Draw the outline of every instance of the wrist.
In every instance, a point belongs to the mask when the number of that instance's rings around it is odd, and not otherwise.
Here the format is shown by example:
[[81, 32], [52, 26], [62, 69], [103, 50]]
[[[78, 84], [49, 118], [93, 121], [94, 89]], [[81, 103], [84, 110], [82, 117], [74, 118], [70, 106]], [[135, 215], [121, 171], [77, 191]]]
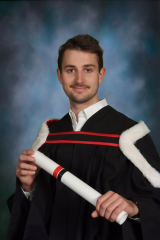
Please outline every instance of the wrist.
[[36, 182], [32, 183], [31, 185], [27, 185], [23, 183], [21, 185], [22, 189], [26, 192], [30, 192], [34, 190], [36, 186]]
[[133, 213], [128, 217], [135, 218], [139, 218], [139, 211], [138, 202], [134, 199], [133, 198], [129, 200], [132, 202], [133, 206]]

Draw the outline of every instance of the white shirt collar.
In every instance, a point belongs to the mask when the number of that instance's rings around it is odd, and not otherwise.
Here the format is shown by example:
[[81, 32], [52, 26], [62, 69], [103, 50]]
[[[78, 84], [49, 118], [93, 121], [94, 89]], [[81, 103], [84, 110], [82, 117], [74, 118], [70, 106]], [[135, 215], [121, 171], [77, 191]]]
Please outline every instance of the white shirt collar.
[[83, 110], [85, 112], [87, 120], [93, 115], [97, 112], [104, 107], [108, 105], [106, 99], [102, 99], [104, 100], [101, 100], [98, 102]]
[[83, 126], [88, 119], [97, 112], [104, 107], [108, 105], [106, 99], [103, 99], [98, 102], [79, 112], [78, 117], [78, 123], [77, 123], [75, 114], [74, 113], [70, 108], [69, 113], [69, 114], [71, 118], [72, 122], [73, 130], [76, 131], [80, 131]]

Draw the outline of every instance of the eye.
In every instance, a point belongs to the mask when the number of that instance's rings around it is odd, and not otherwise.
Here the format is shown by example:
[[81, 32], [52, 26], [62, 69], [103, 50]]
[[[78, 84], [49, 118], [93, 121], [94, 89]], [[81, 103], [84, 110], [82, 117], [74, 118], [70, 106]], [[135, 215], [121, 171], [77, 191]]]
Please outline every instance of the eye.
[[68, 69], [67, 72], [70, 73], [74, 73], [75, 71], [75, 69]]
[[86, 71], [84, 72], [90, 73], [88, 72], [92, 72], [92, 69], [88, 68], [84, 70]]

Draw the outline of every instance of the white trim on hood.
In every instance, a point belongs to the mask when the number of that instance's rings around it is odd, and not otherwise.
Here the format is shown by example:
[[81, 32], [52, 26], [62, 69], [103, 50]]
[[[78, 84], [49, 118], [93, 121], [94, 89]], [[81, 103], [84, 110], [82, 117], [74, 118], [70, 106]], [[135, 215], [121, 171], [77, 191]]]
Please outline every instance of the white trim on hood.
[[136, 147], [135, 145], [134, 145], [137, 140], [144, 137], [144, 136], [150, 132], [150, 131], [143, 121], [140, 121], [139, 123], [129, 129], [125, 131], [121, 134], [119, 142], [120, 148], [124, 155], [138, 168], [151, 184], [155, 187], [160, 187], [160, 173], [150, 165], [140, 152]]

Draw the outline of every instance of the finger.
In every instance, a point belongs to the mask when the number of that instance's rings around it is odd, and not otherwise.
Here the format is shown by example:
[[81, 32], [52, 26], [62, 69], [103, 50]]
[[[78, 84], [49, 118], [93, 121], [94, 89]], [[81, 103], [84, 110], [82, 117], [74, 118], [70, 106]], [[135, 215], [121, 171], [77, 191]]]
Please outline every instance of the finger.
[[[24, 161], [22, 162], [30, 165], [35, 166], [38, 168], [40, 167], [36, 164], [37, 163], [26, 161]], [[20, 163], [19, 162], [19, 164], [20, 164]]]
[[98, 212], [95, 210], [96, 211], [92, 212], [91, 216], [94, 218], [99, 217], [100, 216]]
[[20, 155], [18, 162], [21, 161], [26, 161], [29, 162], [27, 161], [31, 162], [35, 162], [35, 158], [31, 156], [27, 155]]
[[38, 168], [36, 169], [40, 168], [35, 162], [25, 161], [21, 161], [18, 163], [18, 167], [22, 162], [30, 165], [35, 166]]
[[34, 151], [32, 150], [24, 150], [23, 153], [23, 155], [33, 155], [34, 153]]
[[33, 171], [37, 170], [37, 167], [36, 166], [31, 164], [27, 164], [23, 162], [19, 164], [19, 168], [25, 170], [35, 170]]
[[120, 205], [117, 207], [118, 208], [114, 210], [109, 219], [109, 221], [113, 222], [116, 221], [116, 220], [118, 216], [124, 209], [123, 205], [124, 204]]
[[19, 173], [20, 175], [19, 176], [33, 175], [37, 172], [33, 171], [27, 170], [20, 170]]
[[[98, 211], [100, 215], [100, 216], [104, 217], [105, 216], [108, 220], [110, 215], [111, 214], [115, 207], [116, 209], [118, 202], [116, 202], [117, 200], [121, 202], [118, 203], [122, 204], [120, 203], [124, 200], [123, 199], [119, 194], [111, 192], [114, 194], [111, 195], [110, 193], [110, 196], [102, 202], [99, 208], [99, 211]], [[119, 200], [122, 199], [121, 201]], [[106, 213], [106, 217], [105, 215]]]
[[107, 213], [111, 214], [111, 212], [119, 205], [117, 204], [121, 204], [123, 200], [123, 199], [119, 194], [115, 193], [113, 194], [108, 198], [100, 205], [99, 212], [101, 216], [104, 216], [106, 211], [107, 211]]
[[122, 204], [122, 201], [124, 201], [120, 198], [117, 199], [107, 206], [105, 210], [104, 217], [108, 219], [110, 219], [111, 216], [114, 210], [118, 208], [117, 207], [121, 204]]
[[115, 221], [117, 217], [122, 210], [125, 210], [120, 208], [123, 206], [121, 206], [124, 201], [120, 196], [119, 198], [114, 201], [109, 205], [107, 206], [105, 210], [104, 217], [109, 220], [111, 219], [112, 221], [114, 217], [114, 221]]
[[105, 212], [107, 207], [114, 201], [115, 201], [115, 200], [119, 195], [111, 191], [108, 192], [100, 197], [97, 202], [96, 209], [98, 211], [100, 215], [100, 216], [104, 217]]
[[101, 204], [114, 194], [114, 192], [110, 191], [108, 191], [108, 192], [101, 196], [97, 199], [96, 208], [97, 211], [99, 212], [99, 211]]

